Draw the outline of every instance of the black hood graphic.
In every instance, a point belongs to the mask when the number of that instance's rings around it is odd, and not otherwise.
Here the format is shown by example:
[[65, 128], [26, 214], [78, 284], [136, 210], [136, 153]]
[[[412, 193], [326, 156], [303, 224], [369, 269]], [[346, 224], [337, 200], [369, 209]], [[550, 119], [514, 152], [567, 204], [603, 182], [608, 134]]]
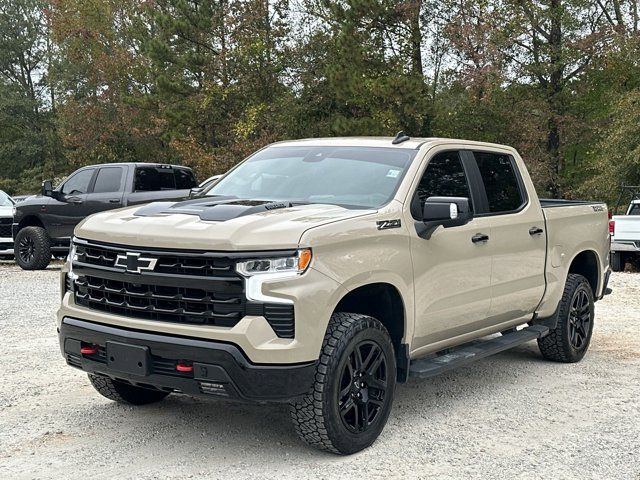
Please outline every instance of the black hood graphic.
[[230, 197], [216, 197], [214, 198], [201, 198], [177, 202], [154, 202], [139, 209], [134, 215], [142, 217], [176, 214], [197, 215], [202, 221], [210, 221], [221, 222], [240, 217], [294, 206], [289, 202], [279, 202], [259, 200], [241, 200]]

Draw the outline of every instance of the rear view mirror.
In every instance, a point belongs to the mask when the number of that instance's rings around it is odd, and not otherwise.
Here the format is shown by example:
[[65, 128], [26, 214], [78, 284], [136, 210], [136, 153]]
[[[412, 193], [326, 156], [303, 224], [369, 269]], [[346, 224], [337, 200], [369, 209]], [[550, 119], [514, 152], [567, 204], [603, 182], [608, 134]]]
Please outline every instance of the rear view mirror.
[[52, 183], [50, 180], [46, 180], [42, 182], [41, 193], [44, 196], [51, 197], [53, 194], [53, 190]]
[[468, 198], [464, 197], [429, 197], [425, 202], [423, 209], [423, 222], [416, 224], [418, 235], [424, 238], [429, 238], [431, 234], [439, 226], [447, 228], [464, 225], [473, 219], [473, 214], [470, 207], [470, 202]]

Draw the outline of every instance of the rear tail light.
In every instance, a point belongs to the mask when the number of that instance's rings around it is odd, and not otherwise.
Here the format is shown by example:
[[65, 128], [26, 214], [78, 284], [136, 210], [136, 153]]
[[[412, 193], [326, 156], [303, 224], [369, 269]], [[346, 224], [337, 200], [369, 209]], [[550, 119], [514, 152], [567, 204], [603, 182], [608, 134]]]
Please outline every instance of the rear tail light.
[[609, 223], [609, 233], [612, 235], [616, 234], [615, 233], [615, 220], [610, 220]]

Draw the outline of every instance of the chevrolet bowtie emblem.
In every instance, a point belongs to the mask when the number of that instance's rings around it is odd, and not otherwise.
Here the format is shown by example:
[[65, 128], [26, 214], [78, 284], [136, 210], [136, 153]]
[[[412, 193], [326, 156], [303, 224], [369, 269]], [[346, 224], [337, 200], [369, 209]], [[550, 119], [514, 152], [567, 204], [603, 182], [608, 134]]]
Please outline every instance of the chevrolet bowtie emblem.
[[127, 252], [126, 255], [118, 255], [115, 262], [114, 266], [125, 268], [128, 273], [140, 273], [143, 271], [153, 271], [159, 259], [153, 258], [141, 257], [139, 253], [133, 253]]

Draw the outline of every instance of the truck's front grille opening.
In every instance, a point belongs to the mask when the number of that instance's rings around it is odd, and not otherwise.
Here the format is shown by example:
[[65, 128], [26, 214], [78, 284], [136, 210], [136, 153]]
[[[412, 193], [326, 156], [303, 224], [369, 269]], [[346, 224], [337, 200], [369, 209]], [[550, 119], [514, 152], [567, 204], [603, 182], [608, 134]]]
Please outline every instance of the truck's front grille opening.
[[225, 293], [205, 289], [132, 283], [119, 280], [106, 279], [92, 276], [79, 276], [75, 283], [75, 293], [76, 303], [89, 308], [119, 315], [163, 321], [182, 323], [214, 325], [232, 327], [244, 316], [245, 305], [241, 281], [235, 282], [225, 282]]
[[124, 246], [98, 244], [82, 240], [76, 242], [76, 257], [73, 263], [74, 272], [77, 276], [72, 288], [76, 304], [95, 310], [121, 316], [177, 323], [233, 327], [246, 315], [264, 316], [279, 338], [295, 338], [294, 305], [272, 304], [246, 301], [244, 280], [235, 270], [236, 258], [224, 253], [213, 253], [188, 251], [173, 252]]

